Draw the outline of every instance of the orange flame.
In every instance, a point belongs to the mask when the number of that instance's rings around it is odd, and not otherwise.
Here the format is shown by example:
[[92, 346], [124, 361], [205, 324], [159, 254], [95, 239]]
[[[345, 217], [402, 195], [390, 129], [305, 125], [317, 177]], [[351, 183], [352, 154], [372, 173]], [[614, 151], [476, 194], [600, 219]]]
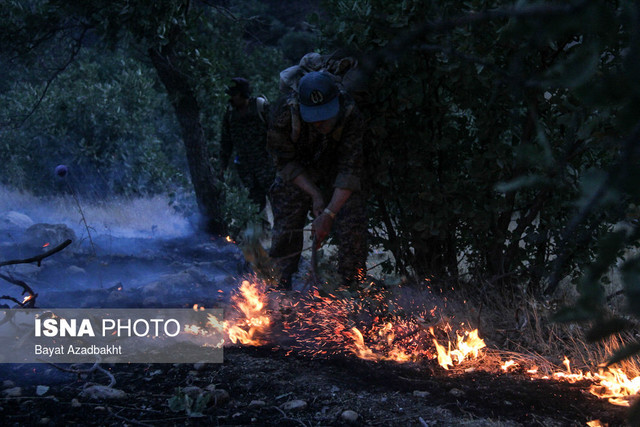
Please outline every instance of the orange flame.
[[240, 288], [240, 293], [232, 296], [232, 301], [237, 309], [244, 315], [235, 322], [229, 321], [224, 322], [224, 329], [232, 343], [240, 343], [246, 345], [262, 345], [264, 342], [260, 339], [256, 338], [256, 334], [264, 332], [270, 325], [271, 321], [269, 317], [265, 312], [265, 308], [266, 296], [262, 287], [255, 283], [244, 280]]
[[48, 242], [46, 243], [41, 247], [45, 248], [49, 246], [51, 244]]
[[476, 329], [457, 336], [457, 348], [451, 351], [451, 342], [448, 343], [448, 348], [447, 350], [434, 339], [433, 342], [437, 351], [438, 364], [447, 370], [454, 365], [454, 359], [456, 364], [462, 363], [468, 356], [473, 355], [473, 358], [477, 358], [480, 350], [486, 346], [485, 342], [478, 335], [478, 330]]

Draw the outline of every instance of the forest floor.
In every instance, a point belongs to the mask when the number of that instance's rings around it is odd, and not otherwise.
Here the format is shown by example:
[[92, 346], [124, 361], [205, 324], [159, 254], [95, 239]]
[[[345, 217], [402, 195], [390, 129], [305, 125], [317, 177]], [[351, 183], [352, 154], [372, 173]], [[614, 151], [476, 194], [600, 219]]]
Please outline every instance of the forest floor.
[[[233, 346], [224, 348], [224, 362], [219, 364], [124, 364], [104, 365], [116, 383], [107, 388], [110, 378], [98, 369], [89, 374], [65, 372], [49, 364], [0, 364], [0, 415], [3, 425], [258, 425], [302, 426], [347, 425], [413, 426], [583, 426], [598, 419], [602, 425], [616, 426], [625, 425], [626, 408], [615, 406], [590, 394], [588, 381], [573, 383], [534, 379], [522, 372], [503, 373], [494, 366], [484, 370], [482, 358], [470, 369], [466, 367], [444, 371], [434, 360], [406, 363], [366, 361], [347, 354], [322, 358], [305, 355], [277, 341], [257, 347]], [[238, 287], [237, 275], [244, 268], [241, 251], [223, 241], [191, 236], [170, 240], [94, 237], [95, 247], [73, 246], [43, 261], [42, 266], [22, 265], [2, 269], [18, 279], [23, 280], [38, 292], [38, 307], [190, 307], [195, 303], [212, 307], [219, 305], [221, 294], [228, 295]], [[23, 230], [0, 230], [7, 242], [0, 246], [0, 260], [29, 257], [45, 238], [54, 243], [67, 230], [59, 226], [50, 236], [32, 236]]]
[[105, 383], [105, 377], [97, 372], [88, 378], [62, 373], [47, 365], [13, 366], [11, 370], [3, 369], [4, 381], [0, 412], [4, 425], [263, 425], [298, 426], [339, 425], [408, 426], [585, 426], [588, 421], [601, 420], [601, 425], [624, 426], [625, 410], [587, 393], [587, 382], [572, 384], [543, 380], [532, 380], [522, 375], [488, 373], [481, 370], [466, 374], [448, 373], [434, 366], [402, 365], [391, 362], [369, 362], [353, 358], [316, 359], [291, 355], [280, 349], [243, 347], [225, 349], [224, 363], [203, 365], [135, 364], [118, 364], [107, 367], [117, 381], [113, 388], [122, 392], [109, 398], [82, 394], [88, 382]]

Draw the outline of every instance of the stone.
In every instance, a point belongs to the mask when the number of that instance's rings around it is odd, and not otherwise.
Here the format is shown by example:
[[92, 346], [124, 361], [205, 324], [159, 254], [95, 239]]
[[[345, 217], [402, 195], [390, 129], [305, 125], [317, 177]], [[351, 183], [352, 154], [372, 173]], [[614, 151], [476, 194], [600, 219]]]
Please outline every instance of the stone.
[[216, 388], [215, 384], [210, 384], [205, 388], [211, 395], [210, 404], [214, 406], [220, 406], [226, 404], [230, 400], [230, 396], [228, 392], [224, 389]]
[[44, 244], [49, 243], [49, 248], [52, 248], [62, 243], [66, 240], [76, 241], [76, 236], [74, 231], [64, 224], [53, 224], [39, 223], [33, 225], [26, 229], [25, 234], [27, 241], [30, 246], [41, 248]]
[[31, 218], [26, 215], [15, 211], [11, 211], [4, 214], [0, 219], [0, 223], [6, 226], [17, 227], [17, 228], [26, 229], [34, 224], [34, 222]]
[[252, 400], [249, 404], [248, 406], [251, 407], [261, 407], [266, 405], [266, 403], [264, 401], [260, 400]]
[[13, 387], [11, 388], [5, 389], [3, 392], [4, 395], [8, 397], [18, 397], [22, 396], [22, 388], [20, 387]]
[[2, 386], [2, 388], [10, 388], [15, 387], [15, 383], [13, 381], [9, 380], [4, 380]]
[[413, 396], [421, 398], [424, 398], [430, 396], [430, 393], [426, 391], [422, 391], [416, 390], [413, 392]]
[[452, 388], [449, 392], [449, 394], [453, 395], [455, 397], [461, 397], [465, 395], [466, 393], [462, 390], [456, 388]]
[[124, 399], [128, 396], [124, 391], [110, 387], [99, 385], [93, 385], [84, 389], [80, 394], [81, 397], [84, 397], [97, 400], [115, 400]]
[[75, 398], [71, 400], [71, 407], [76, 408], [78, 408], [82, 406], [82, 405], [78, 399]]
[[356, 412], [352, 410], [345, 410], [341, 415], [341, 419], [346, 422], [349, 423], [355, 423], [359, 418], [359, 414]]
[[301, 410], [305, 409], [307, 406], [307, 402], [302, 400], [292, 400], [282, 404], [280, 407], [281, 409], [290, 411]]

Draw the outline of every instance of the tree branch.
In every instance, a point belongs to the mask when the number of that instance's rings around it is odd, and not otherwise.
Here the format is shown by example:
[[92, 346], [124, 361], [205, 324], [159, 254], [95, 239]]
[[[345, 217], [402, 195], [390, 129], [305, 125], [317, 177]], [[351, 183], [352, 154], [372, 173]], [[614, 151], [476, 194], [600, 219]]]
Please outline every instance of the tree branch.
[[41, 266], [42, 260], [62, 250], [71, 244], [72, 240], [68, 239], [62, 243], [54, 248], [44, 253], [30, 258], [19, 260], [14, 260], [4, 261], [0, 262], [0, 267], [8, 265], [23, 264], [37, 262], [37, 266]]

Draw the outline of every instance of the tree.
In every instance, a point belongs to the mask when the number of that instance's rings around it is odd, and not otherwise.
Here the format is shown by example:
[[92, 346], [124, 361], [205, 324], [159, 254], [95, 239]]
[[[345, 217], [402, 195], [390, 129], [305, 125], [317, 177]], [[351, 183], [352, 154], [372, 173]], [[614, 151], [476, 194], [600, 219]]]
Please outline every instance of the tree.
[[[335, 16], [323, 33], [334, 41], [329, 50], [341, 45], [360, 54], [368, 86], [362, 107], [371, 119], [369, 148], [374, 200], [373, 225], [385, 230], [380, 242], [408, 264], [418, 278], [428, 278], [443, 290], [453, 282], [486, 283], [504, 295], [526, 291], [541, 296], [548, 283], [547, 273], [556, 264], [560, 277], [580, 274], [576, 267], [592, 257], [597, 236], [603, 232], [606, 224], [619, 218], [619, 212], [608, 209], [576, 226], [576, 232], [586, 237], [578, 243], [562, 237], [563, 227], [575, 213], [575, 201], [589, 177], [589, 170], [610, 164], [620, 146], [613, 120], [617, 109], [610, 105], [594, 105], [586, 93], [594, 94], [599, 75], [616, 69], [627, 36], [619, 32], [616, 5], [585, 1], [554, 3], [518, 3], [517, 8], [509, 1], [388, 2], [374, 0], [330, 3]], [[555, 263], [560, 253], [566, 254], [564, 264]]]
[[[200, 99], [205, 85], [216, 75], [212, 59], [199, 55], [210, 44], [206, 37], [216, 35], [212, 24], [218, 10], [204, 3], [179, 0], [138, 4], [133, 8], [127, 1], [98, 1], [94, 2], [43, 0], [27, 4], [13, 0], [7, 5], [8, 18], [2, 22], [3, 53], [9, 62], [18, 59], [29, 65], [51, 61], [36, 78], [47, 80], [41, 94], [25, 117], [4, 126], [19, 124], [31, 115], [44, 99], [53, 82], [75, 59], [82, 48], [100, 46], [113, 49], [120, 47], [141, 58], [146, 57], [156, 70], [174, 108], [182, 133], [191, 178], [199, 208], [207, 222], [207, 230], [220, 235], [226, 228], [221, 219], [221, 187], [211, 167], [211, 159], [201, 117]], [[203, 78], [207, 71], [213, 71], [213, 77]], [[238, 31], [226, 33], [238, 37]]]

